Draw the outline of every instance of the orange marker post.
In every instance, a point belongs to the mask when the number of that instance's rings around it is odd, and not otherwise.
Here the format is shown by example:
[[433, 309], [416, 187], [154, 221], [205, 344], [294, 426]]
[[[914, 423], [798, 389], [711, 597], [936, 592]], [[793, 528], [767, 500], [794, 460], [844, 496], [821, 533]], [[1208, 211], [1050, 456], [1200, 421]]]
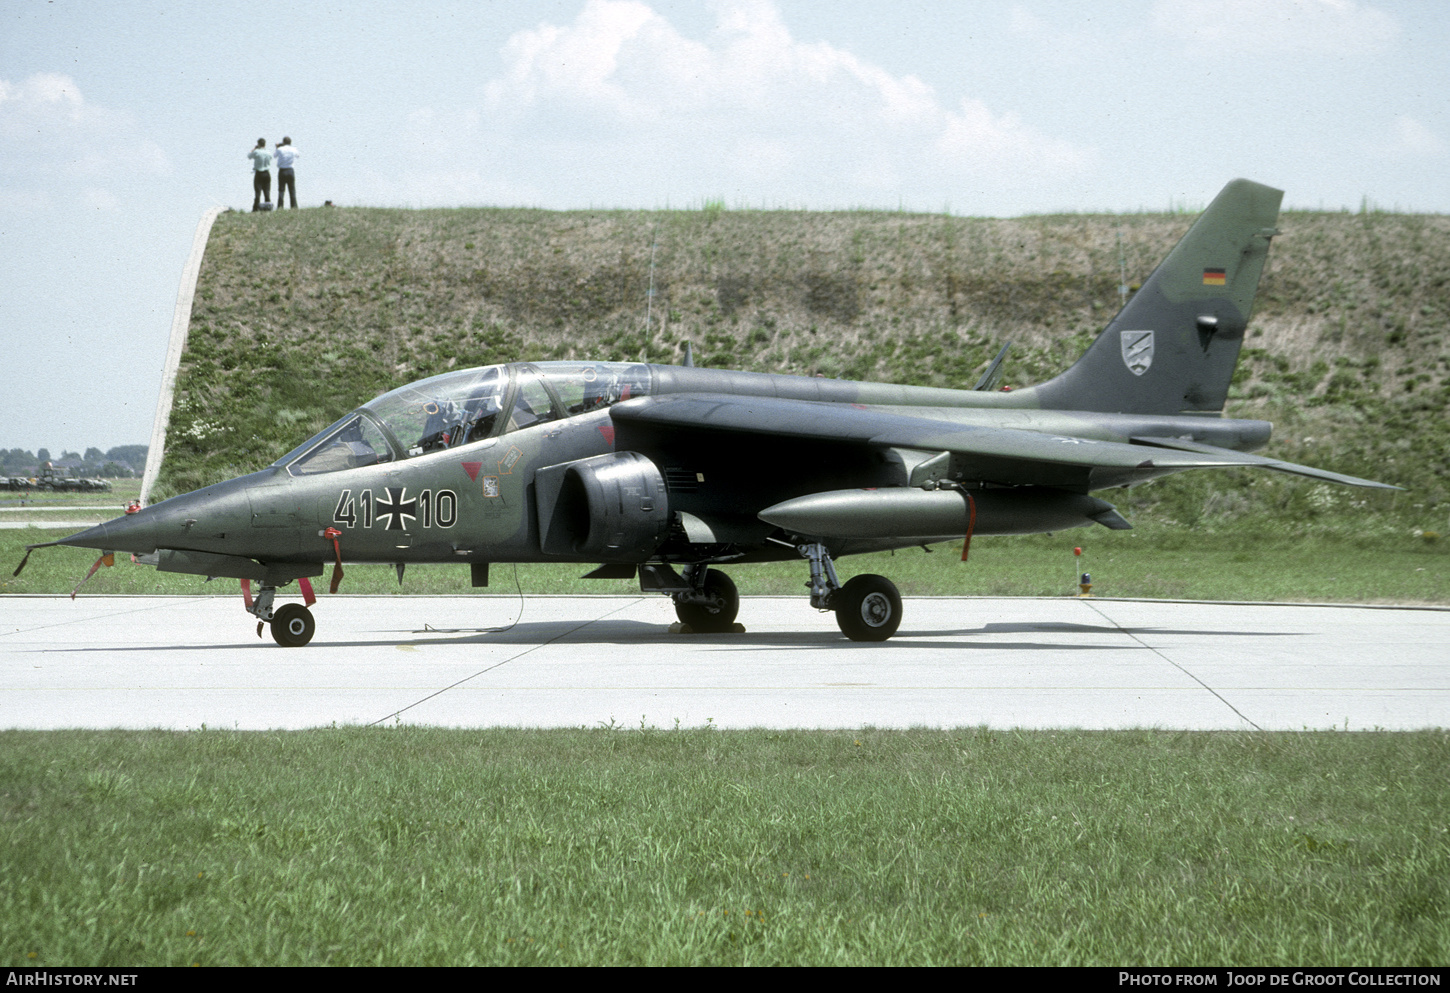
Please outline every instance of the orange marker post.
[[[1091, 596], [1090, 592], [1092, 584], [1090, 573], [1082, 572], [1078, 581], [1080, 590], [1079, 597]], [[1078, 575], [1078, 569], [1080, 566], [1080, 559], [1083, 551], [1081, 547], [1077, 545], [1074, 549], [1075, 562], [1074, 573]]]

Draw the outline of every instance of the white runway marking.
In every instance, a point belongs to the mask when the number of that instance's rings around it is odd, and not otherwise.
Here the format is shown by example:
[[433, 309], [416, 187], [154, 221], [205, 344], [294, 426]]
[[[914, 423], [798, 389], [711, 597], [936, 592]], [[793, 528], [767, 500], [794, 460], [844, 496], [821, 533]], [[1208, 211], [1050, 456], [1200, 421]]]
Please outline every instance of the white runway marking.
[[[84, 530], [109, 519], [97, 516], [94, 520], [72, 520], [16, 521], [0, 520], [0, 529], [15, 530], [34, 528], [38, 530], [66, 530], [70, 532]], [[47, 534], [41, 538], [50, 538]]]
[[519, 623], [503, 632], [425, 630], [500, 627], [515, 619], [520, 601], [510, 596], [325, 596], [314, 609], [318, 635], [305, 649], [284, 649], [255, 637], [255, 623], [232, 597], [0, 597], [0, 727], [295, 728], [380, 721], [452, 726], [591, 726], [601, 723], [734, 727], [829, 728], [933, 726], [1232, 729], [1450, 727], [1450, 610], [1063, 599], [907, 598], [903, 629], [885, 644], [857, 644], [840, 637], [833, 615], [814, 612], [800, 598], [745, 598], [740, 613], [745, 635], [671, 636], [672, 605], [662, 596], [527, 597]]

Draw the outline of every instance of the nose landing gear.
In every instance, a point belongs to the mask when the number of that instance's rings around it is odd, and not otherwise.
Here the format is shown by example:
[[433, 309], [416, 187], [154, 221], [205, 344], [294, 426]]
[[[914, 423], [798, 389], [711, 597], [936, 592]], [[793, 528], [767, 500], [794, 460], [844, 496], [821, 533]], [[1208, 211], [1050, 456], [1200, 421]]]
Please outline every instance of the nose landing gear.
[[309, 609], [297, 603], [287, 603], [277, 610], [270, 623], [272, 636], [277, 643], [284, 647], [300, 647], [309, 643], [315, 631], [315, 621]]
[[[249, 581], [244, 579], [241, 586], [246, 610], [258, 618], [257, 634], [260, 638], [263, 625], [269, 624], [274, 641], [282, 647], [300, 647], [309, 643], [315, 632], [315, 620], [307, 606], [289, 602], [274, 611], [273, 606], [276, 590], [275, 586], [262, 586], [254, 599], [251, 594]], [[310, 588], [304, 591], [310, 593]]]

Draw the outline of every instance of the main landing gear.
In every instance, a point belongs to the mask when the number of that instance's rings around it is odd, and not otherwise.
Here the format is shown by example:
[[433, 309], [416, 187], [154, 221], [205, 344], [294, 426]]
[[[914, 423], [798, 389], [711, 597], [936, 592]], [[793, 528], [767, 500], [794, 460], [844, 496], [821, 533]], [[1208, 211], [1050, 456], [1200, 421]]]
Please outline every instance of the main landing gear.
[[[826, 545], [817, 542], [798, 545], [797, 550], [810, 564], [810, 604], [818, 609], [833, 611], [843, 635], [854, 641], [879, 642], [887, 640], [899, 629], [902, 613], [902, 601], [896, 585], [883, 576], [871, 574], [856, 576], [842, 585], [838, 578]], [[682, 578], [689, 586], [689, 590], [677, 590], [671, 594], [679, 620], [697, 633], [727, 633], [732, 631], [739, 607], [739, 595], [733, 582], [725, 573], [694, 563], [684, 569]]]
[[865, 574], [854, 577], [843, 585], [839, 581], [826, 545], [817, 542], [797, 546], [797, 551], [810, 562], [810, 604], [818, 609], [834, 611], [841, 631], [851, 640], [878, 642], [888, 640], [897, 630], [901, 622], [902, 604], [898, 589], [888, 578], [873, 574]]
[[261, 587], [254, 599], [250, 593], [249, 584], [244, 579], [243, 584], [244, 602], [248, 611], [258, 618], [257, 633], [260, 638], [263, 624], [269, 624], [274, 641], [282, 647], [300, 647], [309, 643], [315, 632], [315, 620], [306, 605], [287, 603], [273, 611], [276, 587], [268, 586]]
[[685, 568], [683, 577], [691, 589], [672, 594], [677, 616], [682, 624], [688, 625], [695, 633], [728, 633], [734, 631], [734, 624], [739, 608], [739, 595], [734, 583], [726, 573], [707, 568], [704, 564], [693, 564]]

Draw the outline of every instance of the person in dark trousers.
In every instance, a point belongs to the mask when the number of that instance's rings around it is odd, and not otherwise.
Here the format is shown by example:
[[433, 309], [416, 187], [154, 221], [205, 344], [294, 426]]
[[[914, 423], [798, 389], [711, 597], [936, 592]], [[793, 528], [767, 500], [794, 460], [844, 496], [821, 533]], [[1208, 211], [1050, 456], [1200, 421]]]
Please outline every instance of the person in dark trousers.
[[298, 208], [295, 187], [295, 175], [293, 165], [300, 153], [292, 146], [290, 137], [284, 137], [275, 149], [275, 157], [278, 168], [278, 198], [277, 205], [280, 210], [285, 206], [285, 192], [290, 191], [292, 209]]
[[254, 175], [254, 199], [252, 211], [256, 212], [263, 209], [260, 205], [264, 198], [267, 205], [266, 209], [271, 210], [271, 178], [272, 154], [266, 150], [266, 139], [259, 138], [256, 145], [248, 156], [253, 165]]

